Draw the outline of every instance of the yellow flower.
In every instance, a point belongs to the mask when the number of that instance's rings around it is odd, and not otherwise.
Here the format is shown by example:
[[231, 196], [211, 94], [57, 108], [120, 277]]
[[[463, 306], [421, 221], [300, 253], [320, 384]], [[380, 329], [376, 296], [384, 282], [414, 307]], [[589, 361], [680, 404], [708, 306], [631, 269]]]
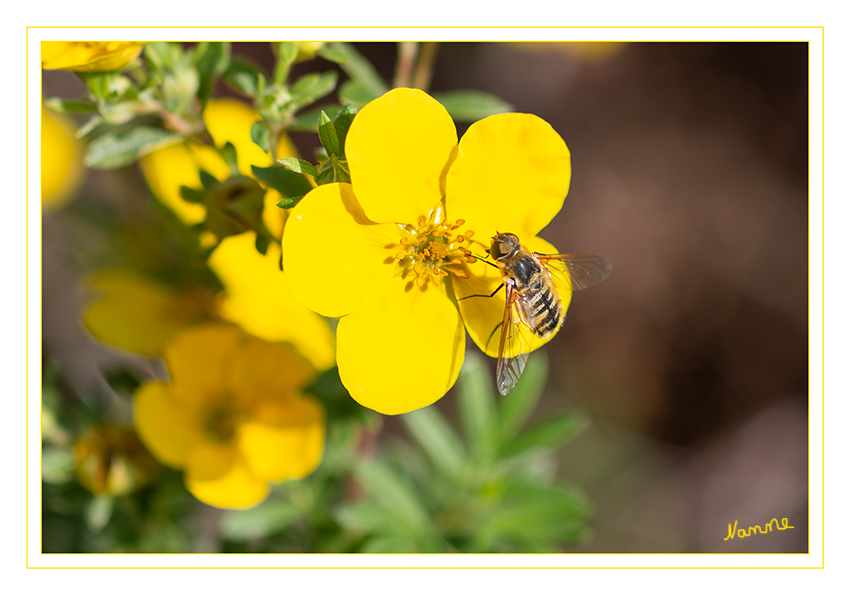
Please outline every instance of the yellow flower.
[[87, 283], [93, 300], [83, 317], [83, 324], [96, 338], [117, 347], [148, 356], [158, 356], [169, 341], [178, 333], [188, 327], [217, 319], [217, 302], [200, 289], [179, 291], [131, 269], [106, 269], [95, 274]]
[[316, 376], [316, 370], [288, 345], [271, 343], [247, 335], [234, 325], [212, 325], [185, 331], [167, 347], [165, 355], [170, 382], [145, 382], [136, 392], [134, 403], [135, 425], [140, 438], [154, 456], [162, 463], [185, 471], [184, 480], [189, 491], [202, 502], [221, 508], [249, 508], [264, 500], [270, 484], [306, 476], [316, 468], [322, 457], [325, 434], [325, 414], [320, 402], [302, 391]]
[[41, 146], [42, 164], [41, 168], [42, 196], [42, 207], [44, 211], [56, 209], [65, 204], [79, 188], [83, 180], [83, 144], [75, 135], [76, 128], [73, 120], [65, 116], [42, 107], [42, 127]]
[[[431, 404], [445, 394], [457, 378], [465, 347], [465, 330], [488, 355], [496, 356], [498, 345], [491, 338], [504, 313], [504, 292], [492, 298], [457, 299], [468, 295], [492, 293], [501, 282], [498, 270], [471, 257], [487, 255], [490, 239], [497, 231], [514, 233], [532, 250], [551, 254], [557, 250], [536, 235], [561, 209], [571, 181], [570, 154], [564, 142], [546, 121], [529, 114], [499, 114], [473, 124], [458, 144], [455, 126], [444, 107], [422, 91], [397, 88], [369, 104], [356, 115], [345, 141], [352, 184], [325, 184], [314, 189], [292, 210], [283, 235], [284, 267], [293, 293], [305, 306], [325, 316], [341, 317], [337, 330], [337, 363], [343, 384], [360, 404], [386, 414], [404, 413]], [[569, 288], [560, 287], [564, 303], [569, 303]], [[538, 348], [545, 341], [534, 339], [531, 348]]]
[[61, 69], [74, 71], [97, 72], [118, 70], [124, 68], [127, 64], [138, 56], [144, 43], [138, 42], [74, 42], [42, 41], [42, 69], [47, 70]]
[[270, 244], [264, 256], [255, 249], [255, 235], [252, 231], [223, 239], [210, 256], [208, 264], [224, 285], [225, 291], [221, 304], [220, 313], [223, 318], [238, 324], [246, 331], [255, 336], [272, 342], [283, 341], [292, 343], [317, 369], [324, 370], [334, 366], [334, 338], [328, 323], [321, 317], [306, 308], [295, 299], [280, 268], [280, 245]]
[[150, 480], [159, 467], [141, 443], [132, 428], [104, 424], [100, 424], [89, 429], [74, 445], [75, 472], [81, 484], [92, 493], [115, 496], [127, 494], [141, 487]]
[[[204, 170], [220, 180], [228, 179], [230, 172], [225, 161], [213, 147], [193, 140], [183, 143], [170, 145], [144, 156], [141, 160], [141, 167], [151, 189], [158, 199], [171, 209], [187, 224], [199, 223], [205, 219], [206, 209], [203, 205], [187, 202], [180, 197], [180, 186], [200, 188], [200, 169]], [[231, 98], [211, 99], [207, 104], [202, 117], [216, 147], [222, 147], [229, 141], [236, 149], [239, 173], [252, 177], [251, 166], [268, 167], [272, 165], [272, 157], [252, 141], [250, 135], [251, 125], [260, 119], [258, 113], [245, 103]], [[283, 225], [284, 211], [276, 206], [282, 198], [277, 192], [270, 190], [266, 193], [263, 220], [274, 236], [279, 238]], [[297, 151], [287, 136], [282, 135], [277, 150], [277, 157], [297, 156]]]

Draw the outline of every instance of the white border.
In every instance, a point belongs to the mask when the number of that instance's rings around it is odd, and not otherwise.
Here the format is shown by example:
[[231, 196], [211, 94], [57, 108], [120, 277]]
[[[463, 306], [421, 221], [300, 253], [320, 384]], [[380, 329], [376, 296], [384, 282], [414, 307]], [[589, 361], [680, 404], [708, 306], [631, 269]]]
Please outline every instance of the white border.
[[[759, 568], [823, 568], [822, 528], [823, 394], [822, 361], [822, 262], [823, 182], [822, 178], [823, 66], [823, 28], [752, 28], [535, 28], [531, 29], [393, 28], [261, 28], [73, 29], [31, 28], [27, 29], [28, 119], [28, 244], [28, 312], [27, 491], [27, 567], [32, 568], [364, 568]], [[330, 40], [379, 41], [416, 40], [464, 41], [558, 40], [697, 41], [806, 41], [810, 43], [810, 368], [810, 489], [809, 493], [810, 537], [808, 554], [626, 554], [380, 555], [303, 554], [277, 555], [226, 555], [204, 554], [152, 555], [94, 554], [41, 554], [40, 449], [41, 278], [40, 181], [40, 42], [44, 40], [167, 40]]]

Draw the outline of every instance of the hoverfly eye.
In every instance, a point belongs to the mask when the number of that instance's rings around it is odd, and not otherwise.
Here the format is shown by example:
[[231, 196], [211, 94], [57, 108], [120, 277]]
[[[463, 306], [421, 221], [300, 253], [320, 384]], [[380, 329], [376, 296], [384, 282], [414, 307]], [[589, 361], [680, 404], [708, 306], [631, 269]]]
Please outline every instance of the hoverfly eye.
[[499, 259], [510, 253], [513, 247], [507, 243], [501, 242], [493, 242], [491, 246], [490, 252], [491, 256], [495, 259]]

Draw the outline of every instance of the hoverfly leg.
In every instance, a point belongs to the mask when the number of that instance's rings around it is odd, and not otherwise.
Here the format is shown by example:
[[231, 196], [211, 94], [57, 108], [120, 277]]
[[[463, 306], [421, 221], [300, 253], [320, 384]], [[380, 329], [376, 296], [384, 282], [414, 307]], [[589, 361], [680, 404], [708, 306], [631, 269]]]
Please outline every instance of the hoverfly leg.
[[475, 294], [463, 297], [458, 299], [458, 302], [469, 298], [476, 297], [482, 297], [489, 298], [494, 297], [497, 292], [504, 287], [504, 283], [501, 283], [492, 293], [488, 295], [484, 294]]

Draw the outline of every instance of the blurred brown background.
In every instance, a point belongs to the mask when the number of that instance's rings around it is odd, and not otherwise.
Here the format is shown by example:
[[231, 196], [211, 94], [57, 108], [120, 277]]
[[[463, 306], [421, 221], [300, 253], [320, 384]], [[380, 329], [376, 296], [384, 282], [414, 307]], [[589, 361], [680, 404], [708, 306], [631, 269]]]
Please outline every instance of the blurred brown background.
[[[808, 241], [808, 47], [805, 43], [441, 44], [430, 91], [470, 88], [488, 91], [510, 102], [516, 111], [533, 113], [548, 121], [564, 138], [572, 153], [573, 181], [563, 210], [541, 234], [565, 252], [590, 252], [607, 256], [615, 268], [607, 282], [575, 296], [564, 328], [547, 348], [552, 369], [546, 397], [538, 413], [576, 407], [592, 418], [588, 430], [561, 452], [560, 472], [586, 490], [594, 504], [593, 539], [576, 552], [808, 552], [808, 430]], [[60, 218], [44, 220], [44, 347], [71, 359], [80, 385], [99, 382], [97, 367], [114, 356], [89, 343], [75, 324], [77, 303], [68, 296], [77, 272], [68, 255]], [[763, 526], [773, 518], [787, 518], [793, 529], [724, 541], [730, 524]], [[356, 44], [390, 81], [397, 51], [395, 44]], [[268, 44], [234, 45], [234, 52], [268, 65], [272, 61]], [[67, 92], [67, 73], [45, 74], [45, 96]], [[314, 134], [293, 136], [305, 157], [319, 144]], [[454, 409], [451, 393], [440, 404], [448, 413]]]

